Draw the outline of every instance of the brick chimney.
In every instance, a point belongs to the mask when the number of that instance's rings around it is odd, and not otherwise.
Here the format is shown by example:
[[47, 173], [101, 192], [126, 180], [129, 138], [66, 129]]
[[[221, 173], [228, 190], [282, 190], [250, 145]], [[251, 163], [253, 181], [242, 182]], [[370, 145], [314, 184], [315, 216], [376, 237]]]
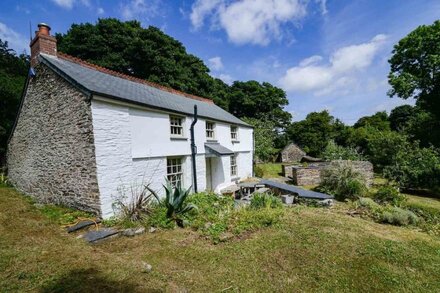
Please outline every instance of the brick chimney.
[[51, 30], [50, 26], [44, 23], [40, 23], [38, 26], [38, 31], [35, 32], [35, 36], [30, 44], [31, 52], [31, 66], [34, 67], [38, 62], [38, 57], [40, 53], [57, 56], [57, 42], [56, 38], [50, 35], [50, 30]]

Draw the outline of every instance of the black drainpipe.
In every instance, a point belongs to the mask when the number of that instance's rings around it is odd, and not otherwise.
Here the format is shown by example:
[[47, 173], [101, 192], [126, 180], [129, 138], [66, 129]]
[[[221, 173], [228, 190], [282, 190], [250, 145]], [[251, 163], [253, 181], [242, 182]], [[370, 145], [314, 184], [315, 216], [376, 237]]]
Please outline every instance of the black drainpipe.
[[195, 142], [194, 131], [194, 127], [198, 120], [197, 109], [197, 105], [194, 105], [194, 118], [191, 124], [190, 130], [191, 140], [191, 150], [192, 164], [193, 182], [194, 192], [196, 193], [198, 192], [197, 185], [197, 181], [196, 164], [196, 160], [197, 148]]

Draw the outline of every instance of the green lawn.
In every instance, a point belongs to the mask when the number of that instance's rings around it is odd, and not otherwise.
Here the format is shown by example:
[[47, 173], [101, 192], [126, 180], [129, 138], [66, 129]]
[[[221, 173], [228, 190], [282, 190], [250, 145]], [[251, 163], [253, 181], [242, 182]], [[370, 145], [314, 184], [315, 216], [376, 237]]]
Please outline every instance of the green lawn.
[[260, 168], [262, 173], [260, 177], [269, 179], [272, 178], [277, 178], [282, 177], [282, 164], [280, 163], [264, 163], [262, 164], [258, 164], [257, 163], [256, 168]]
[[[364, 292], [436, 292], [440, 291], [438, 279], [440, 272], [440, 238], [408, 228], [403, 228], [380, 224], [347, 215], [341, 202], [336, 209], [322, 209], [302, 206], [289, 209], [282, 224], [275, 227], [268, 228], [216, 245], [189, 229], [178, 229], [145, 234], [132, 238], [118, 238], [96, 245], [90, 245], [72, 235], [68, 235], [47, 209], [38, 209], [28, 200], [10, 188], [0, 188], [0, 292], [22, 292], [27, 291], [50, 292], [145, 292], [150, 290], [214, 292], [227, 291], [297, 291], [320, 292], [327, 291]], [[143, 260], [153, 266], [152, 272], [145, 273], [142, 269]]]

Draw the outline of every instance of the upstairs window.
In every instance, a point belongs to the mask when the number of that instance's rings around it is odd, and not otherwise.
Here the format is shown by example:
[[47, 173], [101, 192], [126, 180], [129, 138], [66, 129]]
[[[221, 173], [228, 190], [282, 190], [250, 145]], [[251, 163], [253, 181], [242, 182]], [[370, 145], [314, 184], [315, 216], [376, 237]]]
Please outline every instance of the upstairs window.
[[167, 158], [167, 177], [168, 181], [172, 184], [173, 187], [176, 187], [181, 186], [182, 182], [183, 174], [182, 162], [182, 158]]
[[230, 158], [231, 174], [231, 176], [237, 176], [237, 157], [236, 155], [232, 155]]
[[206, 137], [209, 139], [214, 140], [215, 138], [215, 130], [214, 132], [215, 127], [215, 123], [211, 122], [208, 122], [207, 120], [206, 125]]
[[183, 117], [174, 116], [170, 116], [170, 133], [172, 137], [182, 137], [184, 136], [183, 125]]
[[234, 141], [238, 141], [238, 127], [236, 126], [232, 126], [230, 127], [231, 135], [231, 140]]

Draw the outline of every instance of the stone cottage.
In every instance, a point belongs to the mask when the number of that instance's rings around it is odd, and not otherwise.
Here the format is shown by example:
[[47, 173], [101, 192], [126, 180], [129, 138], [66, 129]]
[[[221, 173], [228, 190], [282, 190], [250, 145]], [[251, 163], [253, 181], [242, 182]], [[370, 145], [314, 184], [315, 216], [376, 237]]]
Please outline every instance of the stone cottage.
[[281, 162], [284, 163], [300, 162], [303, 157], [306, 156], [306, 152], [303, 151], [299, 146], [294, 143], [289, 143], [281, 152]]
[[151, 189], [161, 192], [166, 178], [174, 184], [200, 191], [209, 190], [217, 192], [243, 178], [252, 176], [253, 138], [253, 128], [214, 104], [211, 100], [184, 93], [94, 65], [57, 51], [56, 40], [50, 33], [50, 27], [45, 24], [38, 24], [39, 29], [31, 43], [31, 70], [25, 86], [19, 113], [8, 144], [7, 159], [9, 178], [17, 189], [41, 201], [57, 203], [92, 212], [107, 218], [114, 214], [113, 203], [115, 199], [140, 186], [150, 183]]

